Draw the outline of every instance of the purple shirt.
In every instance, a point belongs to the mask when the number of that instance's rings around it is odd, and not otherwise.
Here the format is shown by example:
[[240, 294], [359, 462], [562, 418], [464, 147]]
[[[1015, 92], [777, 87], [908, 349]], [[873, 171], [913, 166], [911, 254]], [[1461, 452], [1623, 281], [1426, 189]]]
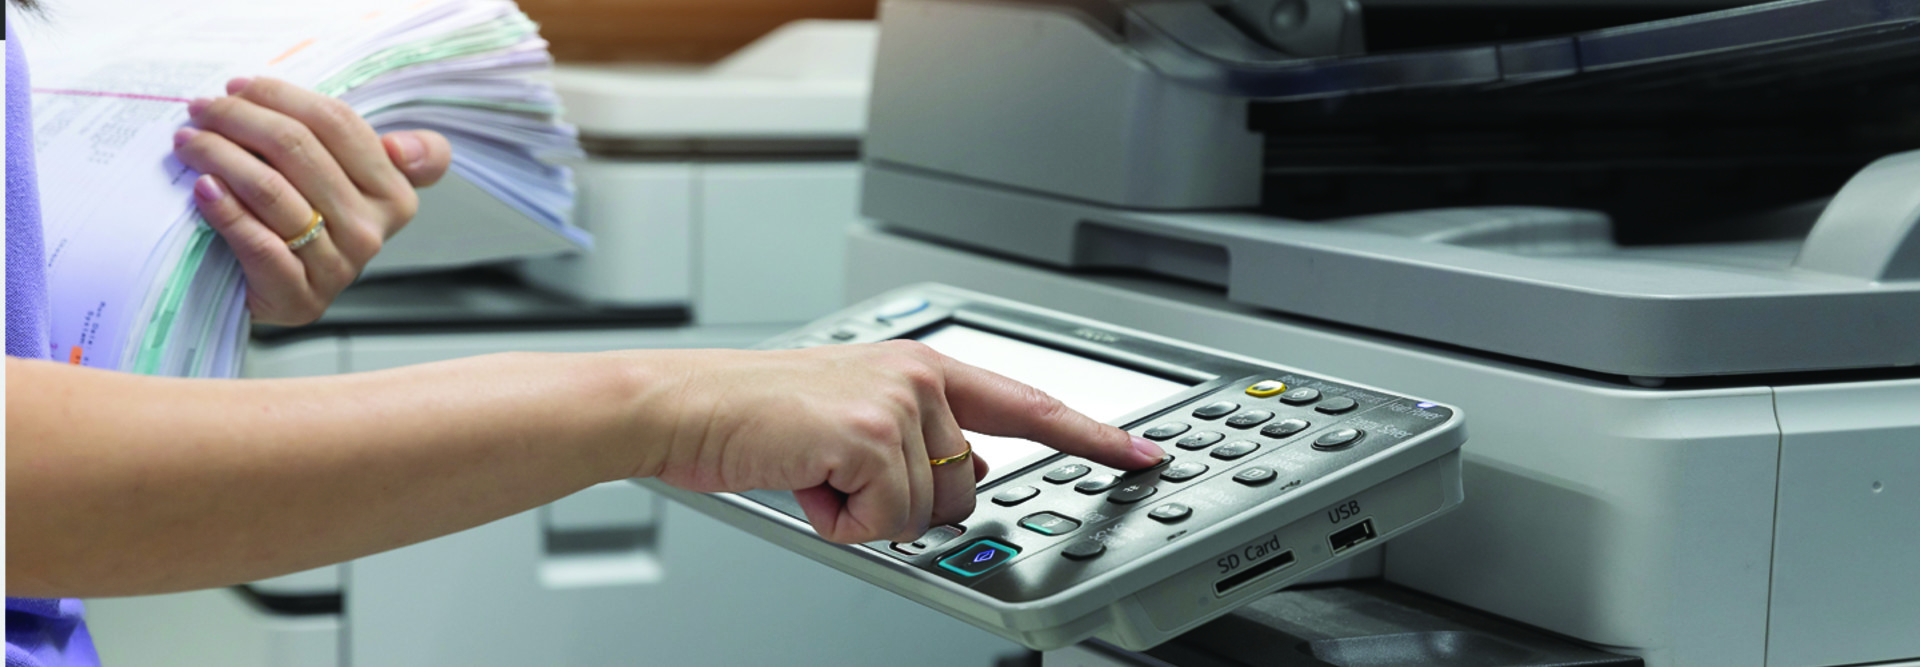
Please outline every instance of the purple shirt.
[[[26, 64], [9, 21], [5, 31], [6, 53], [5, 128], [6, 154], [6, 352], [8, 356], [48, 359], [49, 324], [44, 250], [33, 152], [30, 89]], [[6, 598], [6, 667], [86, 667], [100, 664], [83, 618], [83, 607], [79, 600]]]

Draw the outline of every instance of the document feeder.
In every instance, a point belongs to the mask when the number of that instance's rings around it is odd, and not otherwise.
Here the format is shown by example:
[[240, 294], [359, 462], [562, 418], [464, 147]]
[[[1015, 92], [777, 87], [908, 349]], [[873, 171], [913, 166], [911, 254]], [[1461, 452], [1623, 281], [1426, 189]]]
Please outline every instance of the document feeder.
[[698, 494], [644, 480], [649, 487], [782, 546], [1036, 650], [1054, 649], [1094, 636], [1134, 650], [1152, 646], [1447, 512], [1462, 502], [1459, 449], [1466, 436], [1458, 409], [944, 286], [920, 285], [886, 294], [767, 343], [773, 349], [913, 338], [959, 359], [1043, 388], [1077, 409], [1163, 444], [1170, 456], [1148, 471], [1118, 471], [1021, 441], [969, 434], [976, 453], [992, 464], [995, 474], [982, 482], [976, 512], [960, 525], [936, 527], [914, 543], [831, 544], [814, 534], [790, 493]]

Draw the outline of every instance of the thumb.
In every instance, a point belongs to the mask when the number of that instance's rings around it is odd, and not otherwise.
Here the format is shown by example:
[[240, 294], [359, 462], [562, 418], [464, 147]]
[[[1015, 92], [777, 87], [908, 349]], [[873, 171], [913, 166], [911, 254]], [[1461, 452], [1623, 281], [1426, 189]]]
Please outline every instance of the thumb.
[[451, 158], [451, 146], [447, 139], [439, 133], [427, 130], [406, 130], [389, 133], [383, 136], [382, 142], [392, 162], [415, 188], [429, 186], [440, 180], [449, 167]]

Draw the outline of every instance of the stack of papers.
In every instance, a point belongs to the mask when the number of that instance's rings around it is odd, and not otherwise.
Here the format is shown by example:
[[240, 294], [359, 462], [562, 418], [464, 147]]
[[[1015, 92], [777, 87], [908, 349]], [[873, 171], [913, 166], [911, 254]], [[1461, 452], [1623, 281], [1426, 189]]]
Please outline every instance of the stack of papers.
[[424, 0], [403, 6], [380, 0], [331, 0], [325, 3], [218, 2], [143, 3], [119, 13], [51, 17], [51, 29], [22, 31], [33, 68], [34, 118], [48, 261], [53, 358], [77, 364], [147, 374], [207, 377], [237, 376], [249, 329], [242, 272], [228, 247], [200, 218], [190, 194], [197, 175], [172, 157], [171, 135], [187, 122], [187, 101], [223, 94], [226, 80], [244, 75], [280, 78], [343, 99], [380, 130], [429, 129], [444, 133], [454, 145], [452, 172], [578, 248], [589, 248], [591, 237], [569, 223], [573, 194], [570, 172], [552, 160], [580, 153], [574, 129], [558, 120], [559, 104], [546, 77], [553, 65], [535, 25], [510, 2], [498, 0]]

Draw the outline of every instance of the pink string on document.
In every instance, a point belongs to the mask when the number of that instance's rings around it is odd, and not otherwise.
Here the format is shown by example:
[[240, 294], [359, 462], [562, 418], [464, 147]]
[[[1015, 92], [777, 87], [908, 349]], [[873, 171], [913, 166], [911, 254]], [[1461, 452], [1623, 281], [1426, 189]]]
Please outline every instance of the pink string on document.
[[116, 98], [152, 101], [171, 102], [185, 104], [192, 100], [184, 98], [128, 93], [63, 89], [39, 88], [33, 88], [31, 92], [39, 94], [67, 95]]

